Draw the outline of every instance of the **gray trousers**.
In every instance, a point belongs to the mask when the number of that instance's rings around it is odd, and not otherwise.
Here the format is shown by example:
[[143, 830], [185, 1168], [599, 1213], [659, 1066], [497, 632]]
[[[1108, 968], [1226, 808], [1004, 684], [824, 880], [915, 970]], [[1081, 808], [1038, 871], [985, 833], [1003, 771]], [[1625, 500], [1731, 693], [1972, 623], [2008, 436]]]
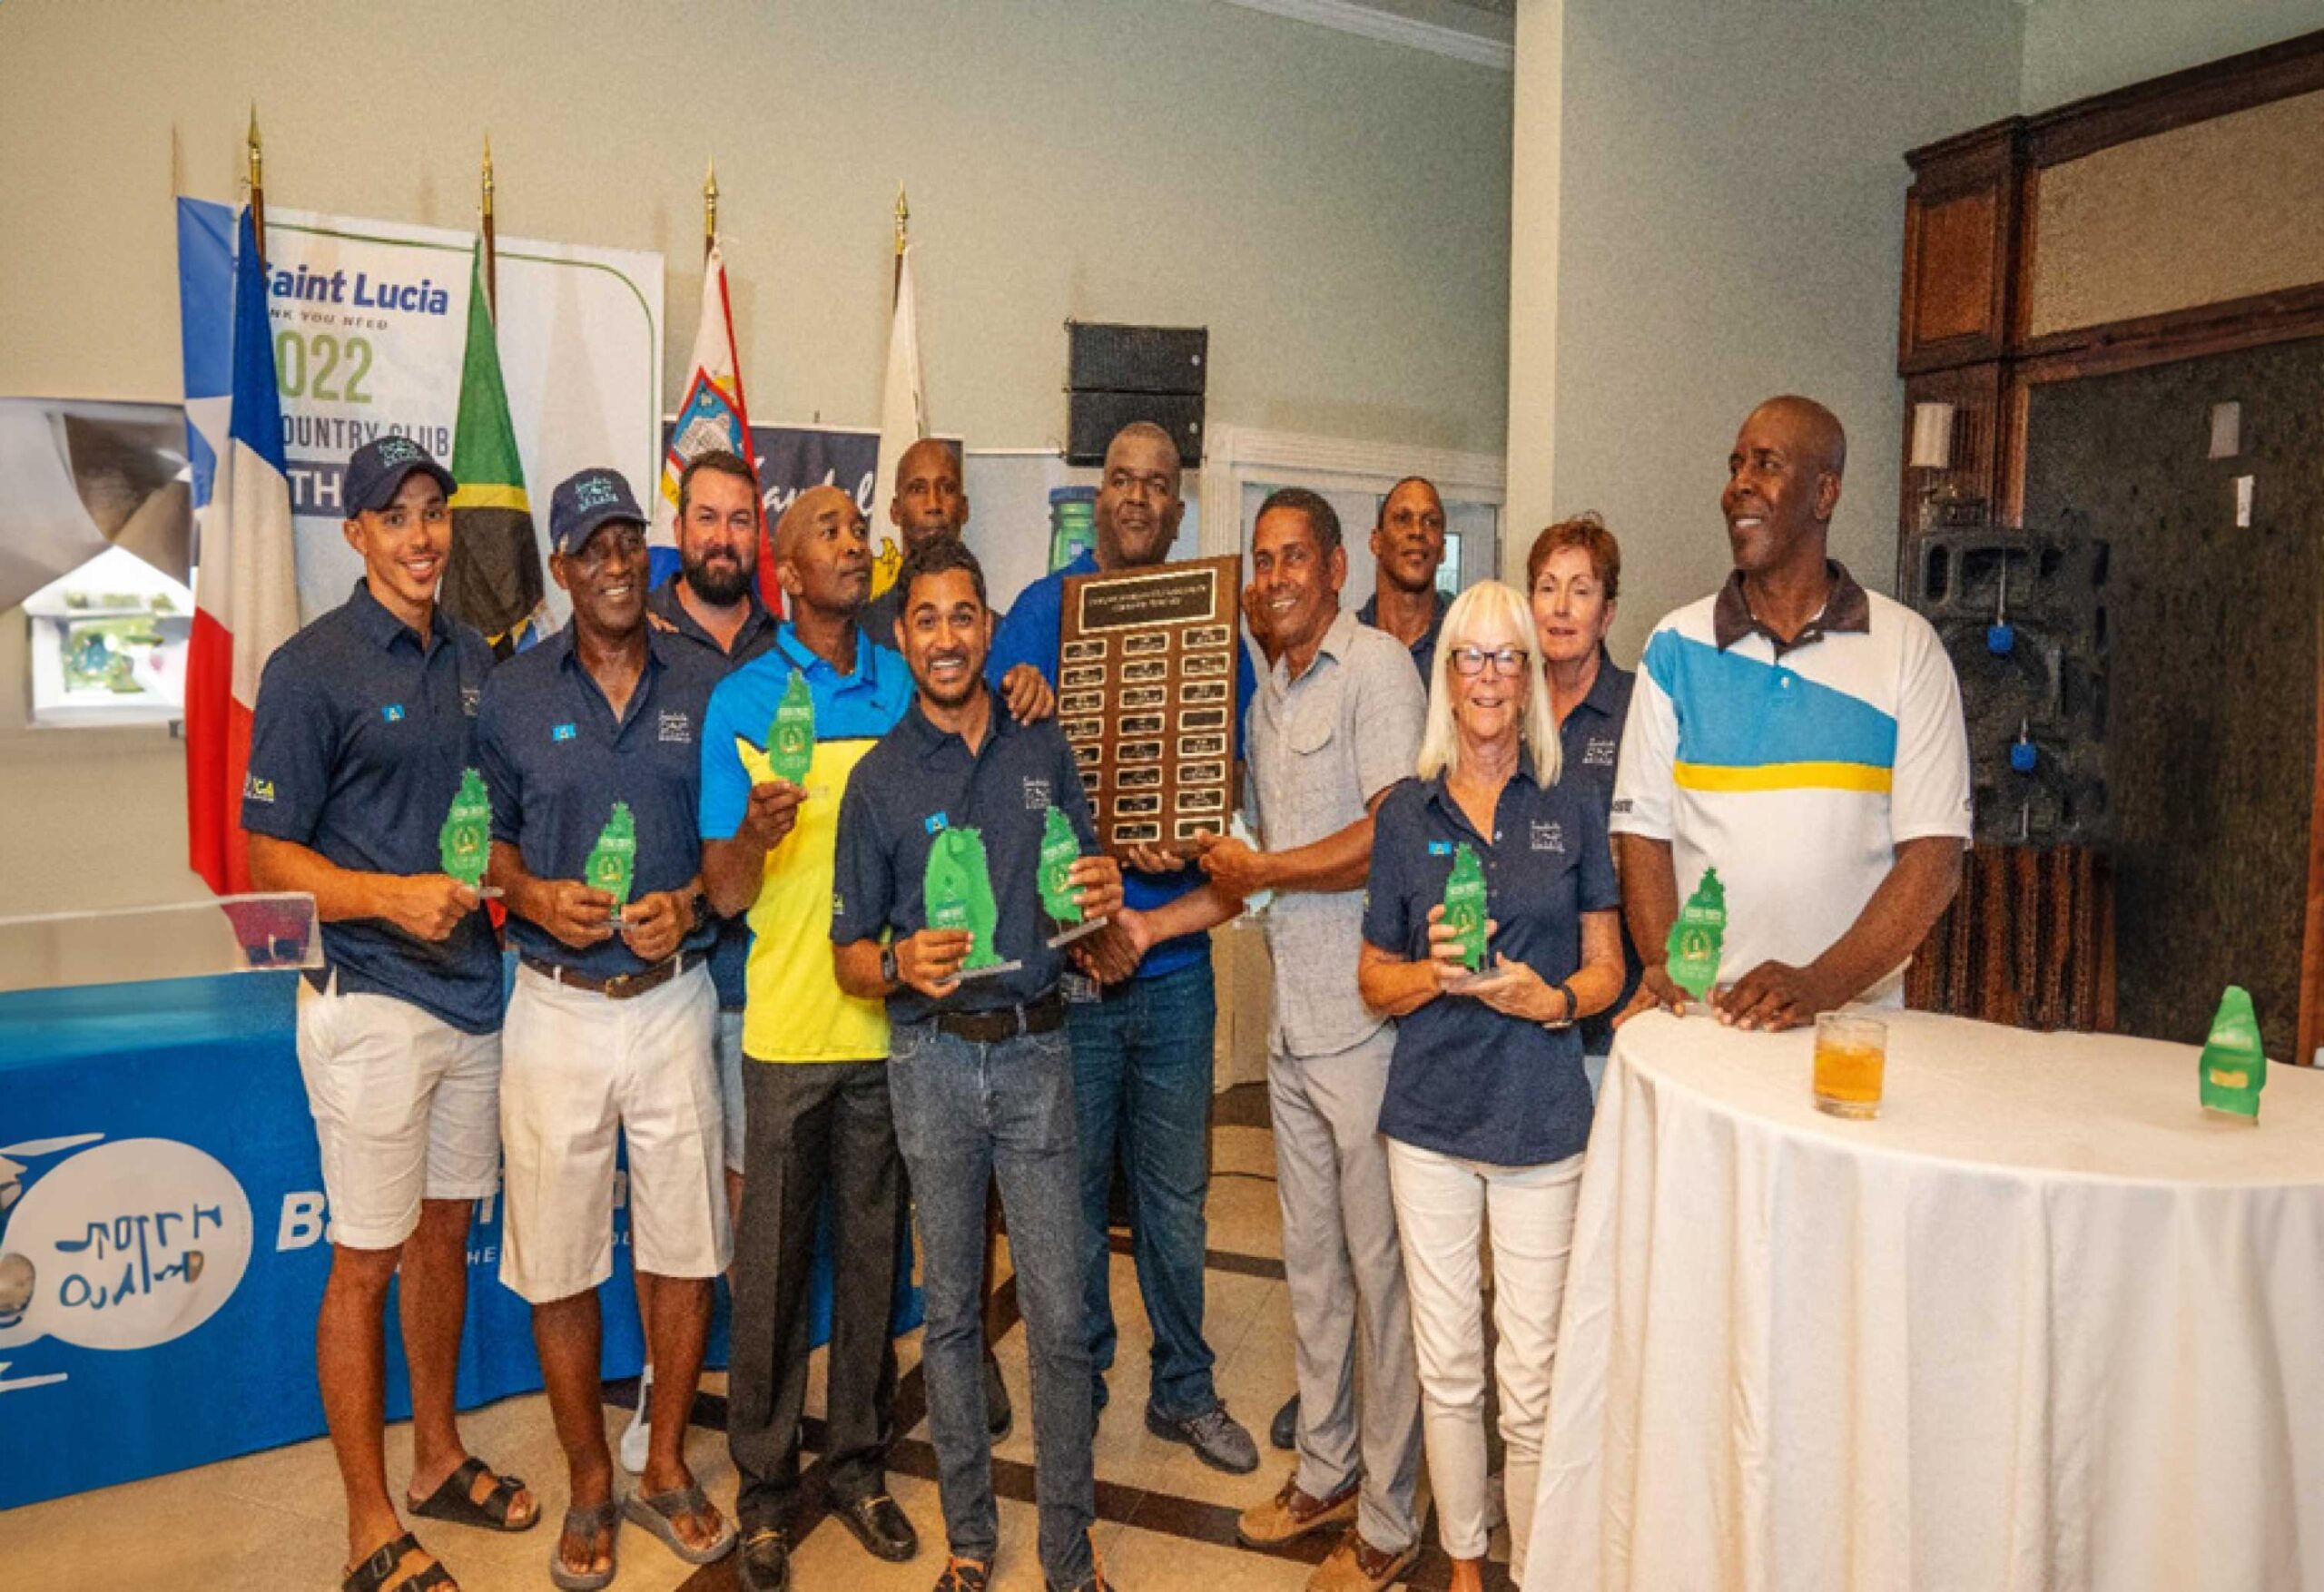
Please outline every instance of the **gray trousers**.
[[1268, 1076], [1282, 1221], [1282, 1249], [1293, 1315], [1300, 1410], [1298, 1486], [1312, 1498], [1327, 1499], [1362, 1473], [1357, 1528], [1374, 1548], [1397, 1551], [1417, 1540], [1414, 1498], [1422, 1440], [1419, 1388], [1406, 1287], [1384, 1142], [1376, 1132], [1395, 1034], [1387, 1026], [1349, 1050], [1315, 1058], [1271, 1054]]

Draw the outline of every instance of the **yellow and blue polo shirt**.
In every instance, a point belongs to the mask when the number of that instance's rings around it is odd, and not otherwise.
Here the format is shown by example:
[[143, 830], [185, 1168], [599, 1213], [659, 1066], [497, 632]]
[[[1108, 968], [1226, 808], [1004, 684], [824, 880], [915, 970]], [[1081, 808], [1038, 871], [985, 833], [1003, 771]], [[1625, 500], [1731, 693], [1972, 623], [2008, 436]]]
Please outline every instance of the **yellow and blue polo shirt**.
[[711, 694], [703, 738], [700, 828], [704, 840], [733, 839], [745, 815], [751, 786], [773, 778], [766, 752], [769, 728], [794, 671], [805, 676], [814, 713], [816, 745], [805, 783], [809, 793], [792, 831], [766, 855], [761, 890], [747, 914], [752, 938], [746, 965], [743, 1047], [747, 1057], [762, 1061], [821, 1062], [878, 1060], [889, 1054], [889, 1028], [883, 1003], [846, 996], [836, 983], [830, 934], [838, 818], [842, 797], [857, 762], [900, 721], [913, 697], [913, 683], [901, 655], [857, 634], [854, 672], [844, 675], [805, 646], [785, 622], [771, 650], [724, 677]]
[[[1957, 677], [1935, 630], [1911, 608], [1864, 589], [1836, 562], [1826, 611], [1785, 645], [1751, 616], [1738, 574], [1719, 592], [1670, 614], [1655, 627], [1641, 657], [1620, 754], [1610, 830], [1670, 841], [1681, 901], [1713, 866], [1725, 887], [1728, 919], [1719, 978], [1728, 982], [1767, 959], [1804, 966], [1851, 928], [1893, 865], [1895, 847], [1909, 839], [1971, 836], [1971, 781]], [[1874, 1001], [1894, 997], [1893, 977], [1865, 994]]]

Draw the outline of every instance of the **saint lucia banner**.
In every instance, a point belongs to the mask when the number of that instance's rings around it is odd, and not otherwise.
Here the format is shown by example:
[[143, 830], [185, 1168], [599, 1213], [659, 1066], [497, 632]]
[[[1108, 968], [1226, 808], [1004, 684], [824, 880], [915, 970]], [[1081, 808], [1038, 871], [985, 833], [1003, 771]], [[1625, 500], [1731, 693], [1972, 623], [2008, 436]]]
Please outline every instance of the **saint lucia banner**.
[[[678, 566], [675, 533], [680, 479], [689, 461], [705, 452], [724, 451], [749, 459], [751, 432], [734, 341], [723, 251], [714, 241], [705, 259], [700, 313], [685, 395], [665, 436], [651, 541], [652, 578], [656, 585]], [[782, 611], [780, 586], [774, 581], [766, 526], [762, 526], [759, 570], [762, 598], [776, 614]]]

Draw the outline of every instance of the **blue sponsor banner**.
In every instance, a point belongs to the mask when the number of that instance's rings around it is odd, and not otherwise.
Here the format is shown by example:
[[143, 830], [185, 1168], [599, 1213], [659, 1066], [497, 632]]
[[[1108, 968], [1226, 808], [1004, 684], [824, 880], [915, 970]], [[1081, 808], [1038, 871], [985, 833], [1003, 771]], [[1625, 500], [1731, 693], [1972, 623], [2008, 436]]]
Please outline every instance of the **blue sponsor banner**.
[[[0, 1430], [47, 1440], [0, 1443], [0, 1510], [319, 1436], [324, 1430], [313, 1359], [314, 1322], [331, 1260], [317, 1146], [294, 1049], [296, 974], [251, 975], [0, 996]], [[457, 1390], [463, 1409], [539, 1387], [527, 1305], [497, 1282], [502, 1208], [497, 1197], [480, 1201], [468, 1243], [469, 1291]], [[625, 1183], [616, 1181], [615, 1275], [604, 1287], [604, 1371], [610, 1378], [636, 1374], [643, 1356], [630, 1271]], [[409, 1393], [392, 1293], [386, 1335], [389, 1419], [409, 1415]], [[813, 1341], [830, 1329], [827, 1263], [810, 1303]], [[918, 1323], [906, 1253], [899, 1279], [898, 1331]], [[725, 1363], [723, 1289], [710, 1363]]]

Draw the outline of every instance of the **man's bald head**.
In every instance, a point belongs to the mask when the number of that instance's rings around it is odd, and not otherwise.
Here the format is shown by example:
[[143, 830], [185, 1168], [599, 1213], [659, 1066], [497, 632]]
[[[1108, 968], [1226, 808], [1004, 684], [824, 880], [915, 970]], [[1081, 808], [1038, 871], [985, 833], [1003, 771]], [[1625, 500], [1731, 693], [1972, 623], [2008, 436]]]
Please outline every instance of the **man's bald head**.
[[1764, 401], [1753, 412], [1751, 419], [1766, 418], [1784, 425], [1803, 454], [1814, 457], [1820, 467], [1837, 477], [1845, 477], [1846, 441], [1844, 427], [1835, 414], [1817, 401], [1799, 395], [1780, 395]]
[[1149, 421], [1134, 421], [1123, 427], [1109, 442], [1106, 457], [1108, 465], [1111, 463], [1118, 451], [1128, 447], [1137, 451], [1156, 450], [1167, 456], [1168, 468], [1175, 474], [1182, 471], [1182, 456], [1175, 439], [1166, 427]]
[[851, 517], [861, 519], [851, 495], [835, 486], [824, 485], [808, 488], [798, 496], [778, 518], [773, 538], [773, 551], [778, 561], [794, 558], [800, 540], [812, 528], [823, 527], [835, 514], [841, 523]]
[[1108, 448], [1093, 514], [1097, 560], [1102, 569], [1147, 566], [1165, 561], [1183, 516], [1181, 454], [1167, 430], [1149, 422], [1132, 422], [1116, 434]]

